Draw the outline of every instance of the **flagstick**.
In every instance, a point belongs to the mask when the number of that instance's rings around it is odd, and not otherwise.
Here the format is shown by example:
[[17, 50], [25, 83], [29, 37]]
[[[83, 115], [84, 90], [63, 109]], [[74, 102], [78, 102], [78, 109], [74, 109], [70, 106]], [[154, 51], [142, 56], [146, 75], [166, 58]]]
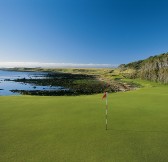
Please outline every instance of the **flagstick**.
[[108, 98], [107, 93], [106, 91], [106, 131], [107, 129], [107, 119], [108, 107], [107, 96]]

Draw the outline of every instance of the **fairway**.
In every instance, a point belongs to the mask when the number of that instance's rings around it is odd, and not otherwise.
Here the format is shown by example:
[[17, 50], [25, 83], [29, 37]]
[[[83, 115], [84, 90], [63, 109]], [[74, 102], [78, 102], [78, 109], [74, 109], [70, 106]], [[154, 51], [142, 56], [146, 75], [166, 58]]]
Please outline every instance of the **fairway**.
[[0, 162], [168, 162], [168, 107], [167, 103], [168, 97], [168, 86], [158, 86], [156, 87], [148, 87], [133, 91], [121, 93], [109, 93], [108, 130], [106, 132], [105, 127], [105, 100], [101, 101], [102, 94], [85, 96], [69, 97], [50, 97], [28, 96], [22, 96], [0, 97]]

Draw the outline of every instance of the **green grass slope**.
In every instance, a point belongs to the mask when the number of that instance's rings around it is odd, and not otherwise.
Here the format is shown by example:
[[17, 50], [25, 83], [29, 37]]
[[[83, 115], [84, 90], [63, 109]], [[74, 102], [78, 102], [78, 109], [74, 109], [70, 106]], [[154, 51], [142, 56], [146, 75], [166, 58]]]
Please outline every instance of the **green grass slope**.
[[101, 100], [102, 95], [70, 97], [36, 97], [28, 96], [6, 97], [0, 97], [0, 161], [3, 162], [86, 162], [168, 162], [168, 108], [167, 104], [168, 94], [168, 86], [157, 86], [155, 87], [148, 87], [135, 91], [111, 94], [109, 96], [109, 112], [108, 119], [109, 123], [107, 132], [105, 129], [105, 101]]

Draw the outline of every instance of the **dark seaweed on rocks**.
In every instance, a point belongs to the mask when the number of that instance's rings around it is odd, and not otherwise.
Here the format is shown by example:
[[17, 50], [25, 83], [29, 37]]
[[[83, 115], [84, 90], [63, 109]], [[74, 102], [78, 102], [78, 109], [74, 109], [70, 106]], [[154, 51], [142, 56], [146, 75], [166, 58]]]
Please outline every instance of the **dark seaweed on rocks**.
[[69, 90], [10, 90], [13, 92], [22, 93], [20, 94], [37, 95], [54, 96], [73, 95], [92, 94], [100, 93], [106, 89], [107, 89], [107, 85], [104, 82], [97, 79], [96, 76], [92, 75], [81, 74], [61, 73], [50, 73], [46, 75], [46, 78], [38, 79], [27, 79], [23, 78], [14, 80], [17, 82], [20, 82], [32, 84], [36, 86], [59, 86], [63, 87]]
[[102, 79], [100, 75], [86, 74], [62, 73], [64, 72], [49, 72], [44, 78], [36, 79], [25, 79], [27, 78], [17, 79], [13, 81], [19, 82], [32, 84], [35, 86], [48, 86], [52, 87], [57, 86], [61, 86], [62, 88], [63, 89], [53, 90], [35, 90], [37, 89], [31, 90], [12, 90], [10, 91], [14, 92], [27, 95], [51, 96], [63, 96], [67, 95], [68, 96], [81, 95], [85, 95], [101, 93], [105, 91], [112, 92], [127, 91], [135, 89], [137, 87], [133, 84], [123, 83], [119, 80], [107, 81], [103, 79]]

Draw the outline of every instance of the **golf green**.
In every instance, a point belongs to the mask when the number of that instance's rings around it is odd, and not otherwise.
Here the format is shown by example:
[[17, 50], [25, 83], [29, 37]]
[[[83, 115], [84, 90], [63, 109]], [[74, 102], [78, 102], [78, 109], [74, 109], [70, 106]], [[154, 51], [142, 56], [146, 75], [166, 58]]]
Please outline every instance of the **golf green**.
[[135, 91], [109, 94], [108, 99], [108, 103], [109, 107], [108, 112], [108, 131], [105, 130], [105, 101], [101, 99], [102, 94], [85, 96], [69, 97], [48, 97], [26, 96], [20, 96], [0, 97], [0, 161], [3, 162], [86, 162], [168, 162], [168, 103], [168, 86], [158, 86], [156, 87], [147, 87]]

